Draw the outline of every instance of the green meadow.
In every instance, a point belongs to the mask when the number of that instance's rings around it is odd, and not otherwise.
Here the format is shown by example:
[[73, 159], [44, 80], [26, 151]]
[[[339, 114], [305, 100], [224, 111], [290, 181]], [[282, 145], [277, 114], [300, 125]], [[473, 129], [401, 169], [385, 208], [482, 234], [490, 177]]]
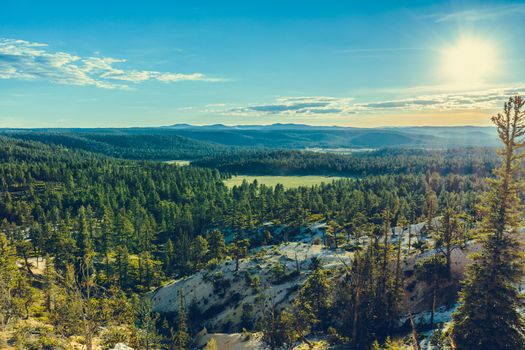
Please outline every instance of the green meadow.
[[186, 166], [191, 164], [191, 162], [187, 160], [169, 160], [171, 161], [166, 161], [166, 163], [175, 165], [180, 166]]
[[269, 186], [273, 186], [280, 184], [287, 188], [291, 188], [303, 186], [309, 186], [318, 185], [322, 183], [329, 183], [335, 180], [343, 179], [343, 177], [319, 176], [313, 176], [309, 175], [305, 176], [263, 176], [259, 175], [255, 176], [247, 175], [238, 175], [224, 181], [228, 187], [232, 187], [236, 185], [241, 185], [244, 180], [251, 184], [255, 180], [257, 180], [259, 184], [263, 184]]

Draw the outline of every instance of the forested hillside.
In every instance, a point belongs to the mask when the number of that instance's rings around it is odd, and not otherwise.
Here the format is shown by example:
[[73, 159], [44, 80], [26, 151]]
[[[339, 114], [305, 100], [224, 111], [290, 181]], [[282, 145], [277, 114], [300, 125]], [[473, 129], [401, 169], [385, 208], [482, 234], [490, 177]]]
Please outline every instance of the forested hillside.
[[273, 124], [275, 125], [229, 126], [219, 125], [203, 126], [177, 125], [169, 127], [120, 129], [116, 128], [84, 129], [0, 129], [0, 134], [15, 138], [65, 146], [70, 148], [94, 152], [110, 156], [129, 159], [150, 160], [200, 159], [204, 157], [221, 157], [243, 150], [247, 155], [252, 151], [258, 152], [265, 149], [294, 150], [303, 150], [311, 148], [349, 150], [391, 148], [445, 149], [463, 147], [493, 147], [497, 145], [493, 130], [489, 128], [478, 127], [440, 128], [423, 127], [419, 128], [385, 128], [381, 129], [369, 128], [321, 127], [291, 124]]
[[[412, 150], [383, 150], [350, 156], [288, 151], [254, 151], [211, 157], [187, 167], [158, 162], [119, 159], [52, 142], [44, 143], [6, 136], [0, 136], [0, 345], [4, 348], [39, 349], [108, 349], [121, 342], [138, 349], [188, 349], [195, 346], [193, 339], [204, 327], [216, 331], [252, 334], [260, 345], [272, 349], [322, 343], [360, 349], [394, 349], [432, 343], [439, 349], [448, 349], [455, 343], [465, 350], [492, 344], [494, 349], [523, 349], [523, 320], [519, 312], [519, 285], [522, 280], [521, 222], [520, 139], [525, 133], [522, 99], [511, 100], [502, 115], [494, 119], [505, 148], [497, 161], [490, 149]], [[334, 173], [360, 176], [311, 187], [286, 188], [245, 182], [230, 189], [223, 184], [228, 172], [251, 170], [262, 175], [280, 168], [285, 173]], [[465, 273], [467, 253], [481, 250]], [[492, 315], [500, 321], [496, 337], [486, 330], [495, 330]], [[193, 296], [205, 285], [206, 296], [196, 301]], [[448, 320], [438, 314], [438, 309], [448, 312]], [[498, 305], [478, 303], [493, 299]], [[493, 179], [486, 178], [495, 167]], [[457, 308], [451, 324], [449, 315]]]
[[238, 152], [226, 154], [220, 154], [198, 160], [192, 163], [199, 166], [219, 169], [224, 172], [237, 174], [272, 175], [321, 175], [344, 176], [360, 176], [390, 174], [412, 174], [432, 172], [436, 172], [442, 175], [451, 174], [474, 174], [480, 176], [488, 176], [497, 163], [493, 148], [466, 148], [442, 150], [412, 149], [397, 149], [389, 148], [375, 151], [367, 151], [348, 154], [327, 153], [323, 152], [254, 150], [249, 152]]
[[[19, 239], [32, 238], [32, 242], [40, 242], [35, 248], [40, 255], [59, 254], [64, 261], [54, 260], [63, 266], [74, 261], [86, 239], [92, 242], [97, 253], [108, 254], [98, 249], [113, 250], [124, 244], [128, 253], [139, 254], [147, 245], [149, 253], [159, 261], [163, 259], [163, 251], [169, 240], [181, 249], [183, 256], [189, 251], [189, 245], [199, 236], [215, 228], [228, 230], [240, 234], [255, 229], [264, 223], [274, 221], [294, 227], [300, 227], [314, 220], [337, 218], [341, 225], [350, 223], [358, 217], [365, 221], [379, 217], [384, 209], [394, 206], [403, 208], [402, 216], [413, 222], [424, 216], [425, 198], [429, 185], [436, 194], [436, 199], [445, 204], [450, 193], [455, 193], [464, 208], [472, 212], [476, 195], [481, 189], [481, 182], [476, 177], [453, 174], [443, 177], [436, 173], [421, 175], [397, 175], [370, 177], [357, 180], [342, 180], [316, 187], [285, 190], [281, 185], [274, 188], [246, 183], [229, 191], [224, 185], [219, 171], [202, 168], [175, 166], [161, 163], [124, 161], [42, 144], [1, 138], [1, 162], [0, 172], [3, 180], [1, 189], [3, 205], [0, 213], [5, 225], [18, 232]], [[179, 257], [175, 260], [181, 267], [192, 262], [182, 261]], [[82, 232], [81, 226], [89, 222], [89, 232]], [[71, 232], [62, 232], [59, 227], [68, 228]], [[138, 283], [129, 283], [137, 288]]]
[[[370, 177], [358, 180], [344, 180], [316, 187], [285, 190], [281, 185], [273, 188], [247, 183], [229, 190], [224, 186], [219, 171], [193, 167], [180, 167], [160, 163], [123, 161], [60, 147], [4, 137], [0, 139], [2, 207], [0, 211], [5, 242], [19, 256], [24, 267], [21, 271], [28, 289], [20, 295], [15, 293], [3, 302], [15, 303], [3, 317], [5, 326], [28, 313], [43, 313], [49, 317], [59, 317], [56, 321], [64, 328], [57, 336], [75, 333], [75, 321], [59, 310], [68, 304], [41, 305], [32, 285], [51, 282], [33, 274], [30, 264], [44, 264], [49, 273], [57, 274], [53, 282], [67, 288], [60, 278], [74, 272], [80, 287], [89, 278], [95, 286], [91, 296], [101, 301], [120, 293], [132, 296], [149, 290], [171, 279], [191, 274], [206, 266], [215, 264], [228, 257], [243, 257], [248, 249], [262, 244], [275, 243], [299, 233], [300, 228], [314, 222], [329, 220], [335, 229], [333, 239], [340, 241], [344, 231], [353, 232], [372, 225], [380, 225], [382, 212], [389, 208], [399, 208], [390, 219], [394, 226], [400, 219], [415, 222], [425, 216], [428, 189], [435, 191], [436, 201], [444, 205], [453, 197], [462, 208], [472, 213], [476, 195], [483, 185], [475, 177], [452, 174], [443, 177], [436, 173], [421, 175], [397, 175]], [[276, 236], [269, 232], [259, 236], [257, 228], [267, 221], [285, 225], [286, 235]], [[109, 324], [112, 320], [104, 319], [100, 324]]]
[[104, 131], [78, 132], [63, 130], [56, 130], [52, 131], [37, 131], [33, 132], [17, 131], [3, 132], [10, 137], [30, 141], [36, 141], [48, 144], [64, 146], [73, 149], [82, 150], [119, 158], [143, 160], [154, 160], [197, 159], [203, 157], [227, 152], [230, 148], [215, 143], [195, 140], [175, 135], [165, 134], [138, 134], [114, 131]]

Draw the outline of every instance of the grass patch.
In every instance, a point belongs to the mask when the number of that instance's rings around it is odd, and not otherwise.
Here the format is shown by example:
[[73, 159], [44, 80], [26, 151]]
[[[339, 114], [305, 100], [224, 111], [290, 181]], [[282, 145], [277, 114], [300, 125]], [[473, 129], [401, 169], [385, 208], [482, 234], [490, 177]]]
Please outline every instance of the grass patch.
[[175, 165], [180, 166], [187, 166], [191, 164], [191, 162], [187, 160], [169, 160], [171, 161], [166, 161], [166, 163]]
[[311, 186], [318, 185], [322, 183], [330, 183], [335, 180], [343, 179], [343, 177], [317, 176], [258, 176], [238, 175], [225, 180], [224, 183], [229, 187], [241, 185], [244, 180], [251, 184], [256, 179], [259, 184], [263, 184], [269, 186], [273, 186], [280, 184], [287, 188], [293, 188], [303, 186]]

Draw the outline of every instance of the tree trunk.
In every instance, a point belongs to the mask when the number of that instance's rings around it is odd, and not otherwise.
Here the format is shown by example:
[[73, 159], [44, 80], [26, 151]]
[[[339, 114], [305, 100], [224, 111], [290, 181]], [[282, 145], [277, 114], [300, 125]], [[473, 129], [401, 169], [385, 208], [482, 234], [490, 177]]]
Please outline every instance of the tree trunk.
[[48, 291], [46, 297], [46, 299], [45, 306], [48, 313], [51, 312], [51, 293], [52, 292]]
[[408, 248], [407, 253], [410, 253], [411, 245], [412, 234], [411, 230], [411, 226], [409, 226], [408, 239]]
[[28, 272], [31, 276], [35, 276], [34, 275], [31, 269], [31, 265], [28, 260], [26, 253], [24, 251], [23, 255], [23, 259], [24, 259], [25, 266]]
[[452, 251], [450, 244], [447, 244], [446, 249], [446, 264], [447, 274], [447, 278], [450, 282], [451, 278], [451, 249]]
[[409, 309], [409, 318], [411, 326], [412, 331], [413, 349], [416, 350], [421, 350], [419, 344], [417, 333], [417, 331], [413, 317], [411, 312]]
[[433, 292], [433, 299], [431, 312], [430, 325], [432, 329], [434, 325], [434, 319], [436, 303], [436, 295], [437, 295], [436, 291], [436, 287], [434, 285]]
[[353, 347], [355, 347], [357, 343], [357, 334], [359, 317], [359, 313], [360, 293], [360, 288], [358, 284], [356, 287], [356, 294], [353, 313], [352, 335], [352, 343]]
[[309, 349], [313, 349], [314, 347], [312, 343], [303, 336], [301, 336], [301, 340], [307, 344], [309, 348]]

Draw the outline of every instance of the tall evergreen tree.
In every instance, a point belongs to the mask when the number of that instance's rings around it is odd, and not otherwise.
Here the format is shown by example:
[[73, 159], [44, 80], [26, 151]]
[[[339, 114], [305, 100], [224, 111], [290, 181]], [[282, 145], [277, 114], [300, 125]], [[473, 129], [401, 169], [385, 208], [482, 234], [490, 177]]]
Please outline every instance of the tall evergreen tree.
[[158, 349], [159, 337], [157, 333], [156, 324], [159, 318], [158, 314], [153, 311], [151, 301], [148, 297], [141, 300], [135, 297], [134, 304], [134, 308], [137, 313], [137, 324], [140, 331], [141, 339], [140, 341], [143, 345], [142, 349], [148, 350], [153, 349]]
[[322, 267], [317, 267], [306, 280], [299, 293], [299, 307], [310, 311], [313, 315], [313, 316], [321, 321], [326, 321], [328, 318], [328, 311], [332, 303], [332, 295], [333, 287], [328, 275], [328, 271], [321, 268]]
[[215, 259], [219, 261], [225, 258], [227, 248], [225, 243], [224, 236], [219, 230], [213, 230], [209, 235], [208, 239], [209, 247], [208, 255], [210, 260]]
[[235, 271], [238, 271], [239, 269], [240, 260], [245, 257], [248, 253], [248, 249], [250, 243], [248, 239], [242, 239], [238, 236], [237, 236], [234, 241], [231, 245], [231, 252], [235, 260]]
[[445, 257], [447, 278], [450, 280], [451, 276], [451, 259], [453, 250], [460, 248], [464, 248], [464, 244], [467, 238], [465, 234], [465, 222], [463, 221], [465, 217], [458, 214], [455, 211], [450, 205], [444, 210], [440, 227], [436, 228], [433, 233], [434, 242], [435, 242], [434, 246], [436, 250], [442, 254]]
[[4, 328], [13, 320], [20, 316], [22, 311], [22, 301], [18, 296], [17, 290], [20, 280], [24, 278], [20, 270], [16, 264], [16, 257], [14, 249], [4, 234], [0, 232], [0, 325]]
[[183, 295], [183, 291], [179, 291], [179, 306], [177, 328], [175, 336], [175, 350], [187, 350], [190, 346], [191, 340], [188, 329], [188, 319], [185, 302], [185, 299]]
[[473, 263], [469, 266], [460, 300], [461, 304], [454, 318], [453, 341], [459, 350], [481, 349], [525, 349], [525, 322], [518, 310], [523, 305], [518, 288], [524, 275], [523, 252], [517, 237], [522, 226], [522, 209], [519, 196], [523, 184], [518, 178], [523, 154], [521, 150], [525, 145], [521, 138], [525, 133], [525, 113], [523, 109], [525, 102], [521, 97], [515, 96], [505, 103], [503, 112], [492, 118], [504, 147], [498, 152], [502, 160], [501, 166], [495, 170], [496, 178], [490, 181], [490, 188], [480, 206], [479, 238], [482, 248], [480, 253], [473, 256]]
[[275, 297], [271, 292], [271, 290], [269, 290], [267, 295], [262, 295], [264, 300], [262, 316], [259, 327], [261, 328], [263, 335], [261, 340], [266, 347], [271, 350], [275, 350], [279, 348], [282, 344], [282, 340], [281, 331], [279, 323], [279, 313], [276, 302]]
[[435, 253], [431, 257], [423, 259], [417, 262], [415, 266], [418, 280], [423, 281], [427, 284], [430, 289], [431, 295], [432, 296], [430, 320], [430, 327], [433, 328], [434, 324], [435, 308], [436, 310], [438, 293], [444, 281], [448, 276], [448, 271], [446, 265], [446, 261], [444, 257]]

